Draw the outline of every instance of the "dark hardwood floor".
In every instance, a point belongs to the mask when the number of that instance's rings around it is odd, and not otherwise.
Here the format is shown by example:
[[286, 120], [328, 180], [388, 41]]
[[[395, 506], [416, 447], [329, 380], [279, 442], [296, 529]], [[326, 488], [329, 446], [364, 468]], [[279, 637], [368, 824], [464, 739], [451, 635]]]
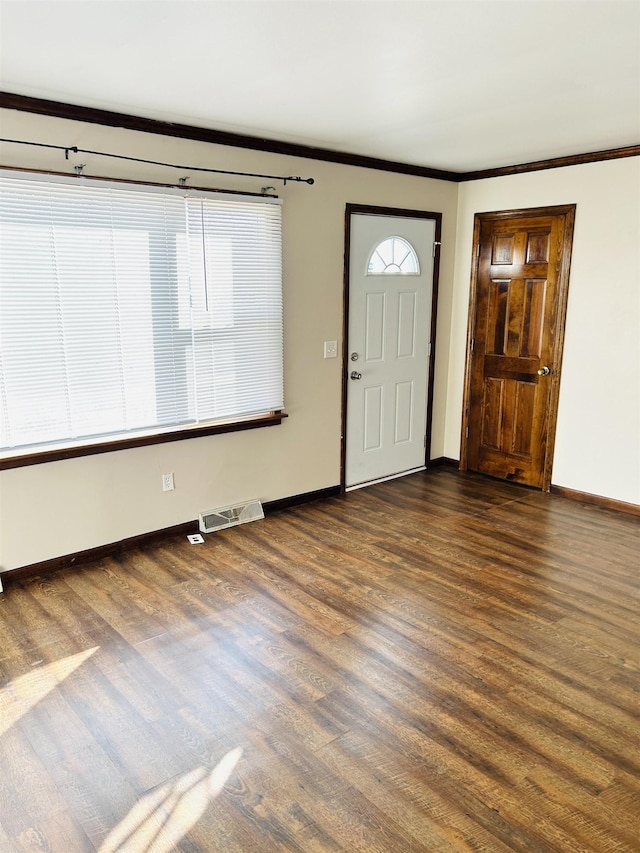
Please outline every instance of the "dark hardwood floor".
[[439, 468], [269, 516], [254, 523], [209, 536], [204, 545], [191, 545], [181, 536], [113, 558], [8, 585], [0, 600], [0, 851], [242, 852], [297, 851], [430, 851], [563, 851], [638, 851], [640, 847], [640, 526], [638, 519], [494, 480]]

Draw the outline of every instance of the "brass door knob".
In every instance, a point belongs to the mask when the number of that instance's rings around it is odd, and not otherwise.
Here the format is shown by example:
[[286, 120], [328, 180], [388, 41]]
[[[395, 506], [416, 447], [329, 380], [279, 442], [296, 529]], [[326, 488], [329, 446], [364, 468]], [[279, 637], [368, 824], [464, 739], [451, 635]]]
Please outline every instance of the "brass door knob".
[[536, 371], [539, 376], [544, 376], [549, 375], [551, 371], [549, 367], [545, 365]]

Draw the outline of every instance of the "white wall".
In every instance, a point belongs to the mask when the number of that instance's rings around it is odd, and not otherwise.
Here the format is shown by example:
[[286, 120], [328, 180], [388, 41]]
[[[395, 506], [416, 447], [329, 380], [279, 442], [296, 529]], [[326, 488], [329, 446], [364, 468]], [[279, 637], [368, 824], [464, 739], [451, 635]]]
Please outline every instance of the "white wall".
[[577, 205], [552, 483], [556, 485], [640, 505], [640, 158], [636, 157], [466, 183], [460, 187], [453, 292], [445, 444], [445, 456], [458, 458], [459, 454], [472, 239], [474, 213], [480, 212], [573, 203]]
[[[138, 448], [0, 472], [0, 572], [195, 519], [200, 511], [254, 497], [268, 501], [338, 485], [340, 476], [341, 360], [323, 360], [323, 340], [342, 340], [344, 218], [346, 202], [431, 210], [443, 213], [443, 225], [432, 456], [443, 456], [444, 442], [451, 287], [458, 187], [450, 183], [174, 139], [8, 111], [0, 112], [4, 137], [66, 145], [188, 165], [316, 178], [316, 185], [277, 184], [283, 205], [285, 336], [285, 402], [289, 417], [281, 426]], [[64, 153], [4, 144], [0, 149], [1, 164], [71, 172], [74, 163], [87, 163], [84, 173], [174, 183], [189, 170], [170, 170], [82, 155], [65, 163]], [[274, 181], [194, 175], [189, 184], [256, 191]], [[175, 472], [175, 492], [161, 491], [161, 472]]]

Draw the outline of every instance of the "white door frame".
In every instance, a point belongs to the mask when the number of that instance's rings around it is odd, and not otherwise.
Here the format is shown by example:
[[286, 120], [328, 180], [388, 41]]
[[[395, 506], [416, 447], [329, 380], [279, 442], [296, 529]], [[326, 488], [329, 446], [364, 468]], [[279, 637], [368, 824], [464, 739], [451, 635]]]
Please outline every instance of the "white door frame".
[[345, 211], [344, 294], [342, 365], [342, 424], [341, 447], [341, 491], [346, 492], [346, 444], [347, 422], [347, 368], [349, 364], [349, 342], [348, 338], [349, 320], [349, 289], [350, 285], [349, 272], [351, 240], [351, 219], [353, 214], [360, 214], [433, 220], [435, 224], [435, 237], [430, 330], [425, 328], [425, 334], [430, 335], [431, 346], [429, 355], [427, 400], [425, 433], [426, 437], [425, 460], [425, 467], [430, 468], [430, 450], [432, 426], [433, 390], [435, 367], [435, 352], [440, 251], [441, 245], [442, 213], [419, 210], [402, 209], [347, 203]]

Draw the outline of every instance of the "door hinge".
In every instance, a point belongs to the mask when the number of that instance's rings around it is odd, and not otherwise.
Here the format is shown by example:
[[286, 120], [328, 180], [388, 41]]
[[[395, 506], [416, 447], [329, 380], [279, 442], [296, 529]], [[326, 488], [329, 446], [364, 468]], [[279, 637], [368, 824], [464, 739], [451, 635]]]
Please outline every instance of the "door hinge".
[[435, 259], [436, 252], [436, 248], [441, 246], [441, 242], [439, 241], [434, 241], [433, 246], [433, 256]]
[[469, 426], [467, 426], [466, 429], [466, 438], [470, 437], [469, 436]]
[[424, 446], [426, 449], [427, 445], [427, 437], [425, 434], [424, 439]]
[[471, 353], [473, 353], [475, 348], [475, 338], [472, 338], [471, 341], [470, 349]]

